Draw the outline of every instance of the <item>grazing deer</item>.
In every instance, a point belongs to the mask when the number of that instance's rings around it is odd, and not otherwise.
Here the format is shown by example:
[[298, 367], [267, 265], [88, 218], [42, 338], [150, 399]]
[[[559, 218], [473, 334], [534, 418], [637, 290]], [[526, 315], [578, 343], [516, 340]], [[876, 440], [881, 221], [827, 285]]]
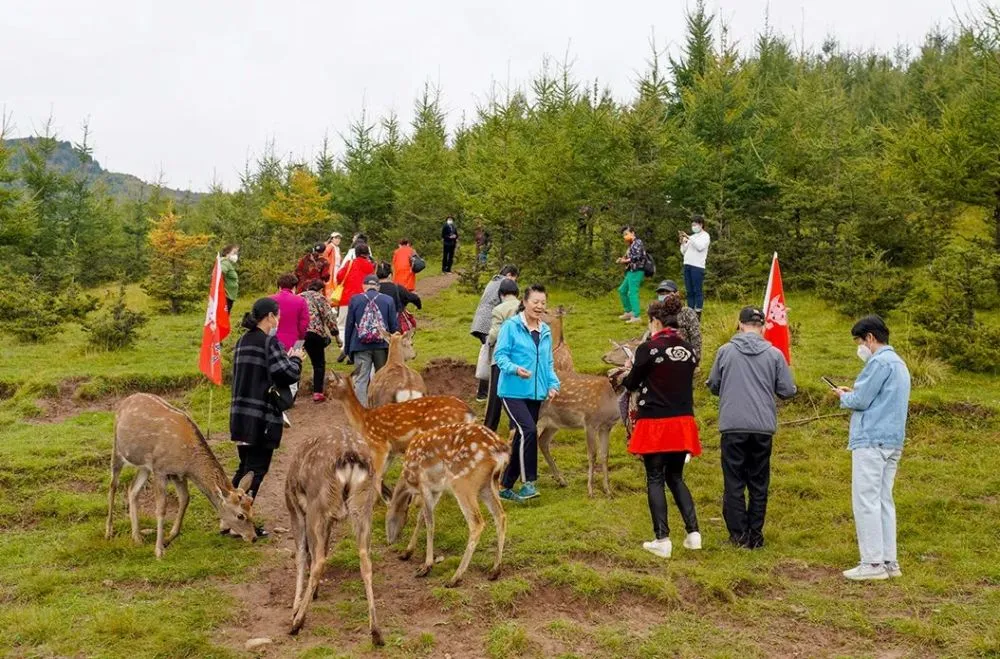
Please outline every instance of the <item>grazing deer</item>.
[[417, 576], [428, 576], [434, 563], [434, 510], [443, 492], [450, 489], [458, 502], [469, 528], [467, 546], [458, 568], [446, 585], [452, 587], [458, 585], [470, 562], [485, 524], [478, 500], [483, 501], [494, 520], [497, 532], [497, 554], [488, 578], [493, 581], [499, 577], [506, 530], [506, 519], [499, 496], [499, 479], [509, 459], [509, 445], [487, 427], [478, 424], [466, 423], [446, 425], [419, 434], [411, 442], [405, 453], [402, 475], [395, 488], [386, 518], [386, 531], [388, 542], [393, 543], [397, 540], [406, 521], [408, 510], [415, 496], [422, 500], [422, 515], [418, 515], [409, 545], [401, 558], [408, 559], [415, 549], [421, 518], [426, 526], [426, 553], [424, 562], [417, 572]]
[[416, 355], [413, 345], [413, 331], [402, 334], [391, 334], [383, 331], [383, 338], [389, 343], [388, 358], [386, 365], [375, 373], [371, 380], [368, 390], [368, 408], [378, 407], [390, 403], [396, 403], [427, 396], [427, 388], [420, 374], [406, 365], [404, 361], [414, 359]]
[[368, 605], [370, 633], [374, 644], [381, 647], [383, 641], [377, 624], [372, 582], [371, 539], [371, 525], [376, 496], [376, 482], [372, 450], [354, 430], [336, 427], [329, 435], [311, 438], [302, 443], [291, 462], [285, 482], [285, 502], [290, 515], [292, 532], [296, 545], [296, 585], [290, 634], [297, 634], [302, 627], [310, 604], [315, 595], [326, 564], [329, 548], [329, 538], [334, 524], [349, 518], [357, 541], [361, 572]]
[[[156, 558], [162, 558], [165, 549], [180, 533], [182, 523], [189, 501], [187, 482], [189, 477], [209, 500], [219, 515], [221, 529], [227, 529], [250, 542], [256, 538], [252, 517], [252, 500], [245, 492], [254, 474], [248, 474], [241, 480], [237, 488], [233, 487], [194, 421], [186, 414], [157, 396], [139, 393], [128, 397], [118, 407], [115, 423], [106, 529], [106, 538], [113, 537], [112, 517], [119, 476], [124, 465], [129, 464], [139, 469], [128, 493], [128, 503], [133, 541], [137, 544], [143, 543], [139, 528], [138, 496], [151, 474], [153, 478], [157, 521]], [[178, 500], [177, 516], [169, 535], [164, 539], [164, 520], [166, 509], [166, 491], [168, 480], [175, 484]]]
[[551, 441], [557, 431], [565, 429], [585, 429], [588, 457], [588, 476], [587, 483], [588, 495], [592, 497], [595, 464], [599, 462], [603, 470], [603, 486], [606, 494], [611, 495], [608, 468], [609, 438], [611, 430], [621, 419], [618, 402], [619, 396], [607, 377], [572, 373], [560, 373], [561, 387], [558, 396], [543, 404], [537, 427], [539, 447], [555, 479], [563, 487], [567, 483], [559, 471], [551, 454]]
[[[358, 400], [349, 380], [333, 371], [328, 377], [327, 396], [341, 401], [350, 425], [367, 441], [373, 452], [376, 482], [380, 484], [390, 456], [404, 453], [410, 441], [417, 433], [447, 424], [471, 422], [476, 418], [468, 404], [453, 396], [428, 396], [399, 403], [393, 403], [370, 409], [364, 407]], [[383, 498], [387, 500], [391, 493], [383, 484], [382, 489]]]

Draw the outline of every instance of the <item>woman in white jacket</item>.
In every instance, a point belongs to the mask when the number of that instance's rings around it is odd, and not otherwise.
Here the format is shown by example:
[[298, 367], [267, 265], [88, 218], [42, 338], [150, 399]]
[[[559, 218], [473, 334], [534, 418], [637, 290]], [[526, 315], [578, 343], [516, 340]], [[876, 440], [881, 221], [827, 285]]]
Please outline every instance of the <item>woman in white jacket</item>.
[[687, 298], [687, 306], [693, 309], [701, 319], [704, 302], [703, 286], [708, 249], [711, 241], [709, 234], [704, 229], [704, 218], [700, 215], [693, 215], [691, 226], [691, 236], [683, 232], [679, 232], [680, 250], [683, 256], [683, 273]]

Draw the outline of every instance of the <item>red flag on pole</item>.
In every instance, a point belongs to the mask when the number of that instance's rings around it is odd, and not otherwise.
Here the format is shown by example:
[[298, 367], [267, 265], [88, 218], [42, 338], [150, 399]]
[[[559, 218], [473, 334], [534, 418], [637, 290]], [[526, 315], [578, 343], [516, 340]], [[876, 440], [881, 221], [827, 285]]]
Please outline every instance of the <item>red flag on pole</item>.
[[773, 256], [763, 307], [765, 318], [764, 338], [781, 351], [785, 358], [787, 363], [791, 364], [790, 349], [790, 336], [787, 312], [777, 251]]
[[222, 383], [221, 341], [230, 333], [230, 321], [227, 309], [222, 278], [220, 257], [217, 255], [212, 277], [203, 332], [199, 363], [199, 369], [209, 380], [218, 385]]

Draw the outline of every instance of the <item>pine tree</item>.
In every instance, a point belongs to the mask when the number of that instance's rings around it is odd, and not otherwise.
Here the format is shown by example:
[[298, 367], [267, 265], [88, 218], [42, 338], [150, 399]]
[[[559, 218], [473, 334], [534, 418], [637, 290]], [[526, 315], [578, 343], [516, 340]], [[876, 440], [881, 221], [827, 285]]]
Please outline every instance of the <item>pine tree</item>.
[[208, 244], [210, 237], [206, 235], [195, 235], [187, 234], [179, 228], [180, 218], [169, 210], [158, 219], [149, 234], [149, 242], [151, 250], [151, 263], [148, 277], [142, 288], [154, 299], [161, 303], [169, 313], [178, 314], [190, 307], [192, 303], [203, 298], [208, 288], [207, 277], [200, 277], [205, 269], [199, 267], [200, 259], [204, 254], [202, 249]]

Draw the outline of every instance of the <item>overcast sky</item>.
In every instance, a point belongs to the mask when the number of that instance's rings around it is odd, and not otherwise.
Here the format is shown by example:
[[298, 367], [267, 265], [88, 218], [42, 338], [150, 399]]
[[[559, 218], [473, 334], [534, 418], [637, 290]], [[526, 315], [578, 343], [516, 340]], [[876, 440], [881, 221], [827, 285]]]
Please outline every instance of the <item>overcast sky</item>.
[[[273, 139], [279, 153], [312, 158], [327, 133], [339, 153], [340, 135], [365, 106], [371, 117], [395, 111], [408, 123], [413, 102], [427, 81], [440, 86], [451, 126], [483, 99], [492, 81], [519, 85], [532, 78], [546, 54], [561, 61], [568, 52], [578, 79], [598, 79], [620, 99], [631, 98], [633, 82], [649, 53], [649, 37], [654, 32], [659, 46], [675, 53], [684, 36], [683, 0], [422, 0], [369, 1], [133, 0], [3, 0], [0, 14], [0, 102], [13, 117], [17, 137], [35, 133], [50, 114], [61, 137], [78, 141], [82, 123], [89, 119], [95, 156], [105, 168], [153, 179], [161, 171], [168, 186], [204, 190], [215, 180], [232, 189], [244, 164]], [[729, 22], [732, 36], [745, 47], [752, 43], [769, 14], [771, 27], [812, 47], [833, 34], [843, 45], [891, 51], [900, 43], [917, 47], [930, 27], [951, 25], [957, 11], [968, 12], [969, 0], [785, 0], [708, 0], [707, 5]]]

